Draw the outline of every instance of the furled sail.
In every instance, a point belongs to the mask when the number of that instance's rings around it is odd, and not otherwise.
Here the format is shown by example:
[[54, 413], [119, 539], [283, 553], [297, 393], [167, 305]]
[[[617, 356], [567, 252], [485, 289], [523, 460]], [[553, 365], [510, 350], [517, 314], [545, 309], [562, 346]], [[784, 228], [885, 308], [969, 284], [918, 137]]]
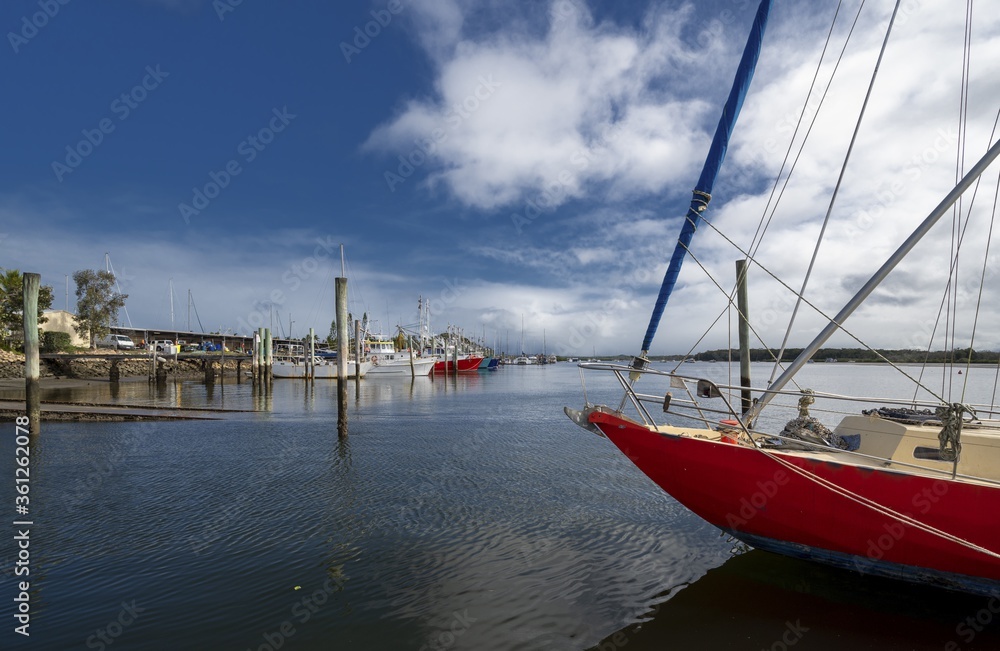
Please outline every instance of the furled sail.
[[761, 0], [735, 79], [718, 125], [706, 160], [696, 187], [674, 251], [660, 289], [642, 344], [640, 357], [644, 357], [648, 352], [669, 297], [676, 283], [689, 245], [697, 228], [702, 212], [707, 208], [715, 181], [725, 157], [733, 130], [752, 79], [759, 56], [771, 5], [771, 0]]

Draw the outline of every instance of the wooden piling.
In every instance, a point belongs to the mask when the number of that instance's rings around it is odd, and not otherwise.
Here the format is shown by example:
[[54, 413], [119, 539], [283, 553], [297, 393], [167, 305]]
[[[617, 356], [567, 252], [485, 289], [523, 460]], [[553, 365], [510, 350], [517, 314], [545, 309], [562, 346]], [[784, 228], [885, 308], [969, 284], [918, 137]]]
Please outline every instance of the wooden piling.
[[741, 404], [742, 414], [746, 414], [752, 406], [751, 381], [750, 372], [749, 333], [749, 322], [747, 284], [747, 271], [745, 259], [736, 260], [737, 284], [737, 293], [739, 317], [738, 338], [739, 336], [740, 360]]
[[253, 333], [251, 352], [252, 358], [251, 362], [252, 382], [255, 386], [259, 382], [260, 374], [260, 354], [259, 333]]
[[40, 433], [40, 391], [39, 382], [40, 372], [39, 349], [38, 308], [38, 299], [40, 287], [40, 274], [34, 273], [24, 273], [22, 286], [23, 294], [23, 332], [25, 359], [26, 414], [29, 420], [29, 433], [36, 435]]
[[118, 383], [120, 380], [120, 371], [119, 360], [111, 360], [109, 372], [109, 381], [112, 383]]
[[349, 355], [349, 340], [347, 308], [347, 279], [339, 277], [335, 279], [337, 339], [338, 347], [338, 381], [343, 381], [347, 375], [347, 363]]
[[272, 336], [270, 328], [264, 328], [264, 344], [265, 366], [264, 376], [266, 385], [270, 387], [273, 377], [272, 373], [273, 365], [273, 357]]
[[[411, 379], [415, 379], [414, 358], [414, 352], [413, 347], [412, 334], [408, 339], [409, 364], [411, 372]], [[402, 328], [400, 328], [400, 332], [402, 335]]]
[[361, 337], [361, 329], [359, 320], [355, 320], [354, 324], [355, 338], [355, 352], [356, 364], [354, 376], [357, 383], [360, 381], [361, 373], [361, 364], [363, 360], [363, 347]]
[[338, 368], [337, 372], [338, 384], [338, 432], [340, 437], [347, 437], [347, 387], [346, 382], [347, 362], [349, 354], [347, 296], [347, 277], [336, 277], [335, 282], [335, 295], [338, 355], [337, 360]]

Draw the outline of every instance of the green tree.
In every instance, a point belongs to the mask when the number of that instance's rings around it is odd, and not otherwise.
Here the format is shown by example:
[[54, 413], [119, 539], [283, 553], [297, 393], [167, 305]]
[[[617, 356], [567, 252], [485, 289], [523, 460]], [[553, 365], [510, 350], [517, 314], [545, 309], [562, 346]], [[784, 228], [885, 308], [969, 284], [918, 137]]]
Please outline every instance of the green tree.
[[[21, 271], [14, 269], [5, 270], [0, 267], [0, 337], [6, 345], [15, 339], [19, 341], [23, 332], [23, 275]], [[44, 324], [48, 319], [43, 314], [44, 310], [50, 309], [53, 299], [52, 286], [42, 285], [39, 290], [38, 305], [38, 324]]]
[[96, 340], [105, 336], [110, 332], [111, 324], [117, 321], [118, 312], [124, 305], [127, 295], [114, 292], [115, 275], [108, 271], [97, 271], [86, 269], [77, 271], [72, 275], [76, 284], [77, 312], [74, 318], [76, 331], [82, 338], [89, 335], [91, 348], [95, 347]]
[[337, 326], [335, 318], [331, 322], [329, 334], [327, 335], [326, 340], [327, 345], [332, 348], [336, 345], [337, 339]]

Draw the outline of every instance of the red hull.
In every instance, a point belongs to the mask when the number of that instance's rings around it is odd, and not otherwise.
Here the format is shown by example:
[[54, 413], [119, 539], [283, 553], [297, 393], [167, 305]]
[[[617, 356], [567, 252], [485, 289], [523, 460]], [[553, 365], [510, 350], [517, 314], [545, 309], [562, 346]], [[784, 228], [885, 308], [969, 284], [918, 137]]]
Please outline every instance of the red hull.
[[[1000, 585], [1000, 559], [886, 515], [801, 475], [754, 448], [706, 440], [660, 434], [634, 422], [601, 412], [592, 412], [589, 418], [629, 459], [666, 492], [708, 522], [765, 549], [890, 576], [933, 581], [946, 586], [990, 593]], [[1000, 543], [1000, 489], [942, 478], [938, 479], [887, 470], [855, 467], [770, 451], [773, 455], [840, 487], [953, 536], [993, 551]]]
[[[458, 360], [458, 372], [466, 372], [477, 371], [479, 366], [484, 358], [482, 357], [470, 357]], [[442, 360], [435, 363], [433, 372], [442, 374], [445, 373], [445, 361]], [[447, 369], [448, 373], [455, 373], [455, 362], [449, 359]]]

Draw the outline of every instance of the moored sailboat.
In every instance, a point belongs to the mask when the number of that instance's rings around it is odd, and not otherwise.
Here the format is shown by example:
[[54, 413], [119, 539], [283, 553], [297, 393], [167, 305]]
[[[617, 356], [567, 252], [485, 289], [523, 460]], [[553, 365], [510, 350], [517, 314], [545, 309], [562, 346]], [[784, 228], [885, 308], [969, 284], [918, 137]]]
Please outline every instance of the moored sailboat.
[[[618, 406], [587, 405], [579, 411], [566, 408], [567, 415], [580, 426], [611, 440], [632, 462], [666, 492], [714, 526], [754, 547], [859, 571], [989, 595], [1000, 592], [1000, 520], [993, 515], [1000, 504], [1000, 412], [992, 403], [968, 404], [963, 391], [954, 397], [906, 374], [916, 387], [912, 396], [851, 398], [830, 392], [785, 388], [831, 336], [845, 330], [846, 321], [1000, 154], [1000, 140], [993, 145], [846, 304], [787, 367], [765, 387], [718, 382], [705, 377], [650, 369], [646, 355], [711, 197], [714, 184], [756, 63], [771, 3], [761, 1], [738, 72], [661, 287], [640, 351], [630, 365], [582, 364], [582, 368], [613, 373], [625, 392]], [[814, 415], [842, 414], [840, 420], [830, 428]], [[652, 416], [657, 410], [666, 414], [666, 425]], [[804, 300], [805, 282], [796, 299]]]

